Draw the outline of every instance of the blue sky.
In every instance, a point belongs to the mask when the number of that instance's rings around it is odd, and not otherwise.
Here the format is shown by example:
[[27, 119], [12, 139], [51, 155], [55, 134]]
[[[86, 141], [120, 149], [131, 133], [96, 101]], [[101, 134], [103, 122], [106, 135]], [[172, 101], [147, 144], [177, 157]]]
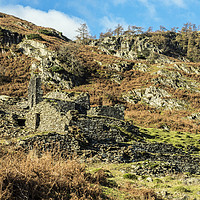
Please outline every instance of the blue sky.
[[190, 22], [197, 25], [200, 25], [200, 0], [103, 0], [30, 0], [0, 0], [0, 12], [11, 14], [34, 23], [34, 24], [48, 27], [52, 27], [58, 30], [71, 39], [73, 39], [77, 33], [76, 31], [81, 23], [87, 23], [91, 34], [98, 37], [101, 32], [105, 32], [109, 28], [113, 29], [119, 24], [123, 25], [125, 28], [130, 25], [142, 26], [145, 30], [152, 25], [153, 30], [158, 30], [160, 25], [170, 29], [173, 27], [182, 27], [184, 23]]

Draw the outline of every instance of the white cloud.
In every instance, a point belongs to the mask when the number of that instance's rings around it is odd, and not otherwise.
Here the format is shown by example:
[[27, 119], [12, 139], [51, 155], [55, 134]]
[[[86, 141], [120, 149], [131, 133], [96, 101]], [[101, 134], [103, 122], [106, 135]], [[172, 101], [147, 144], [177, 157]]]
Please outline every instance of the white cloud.
[[144, 4], [144, 5], [149, 11], [150, 16], [153, 17], [154, 17], [156, 13], [156, 9], [154, 5], [153, 4], [148, 1], [150, 0], [139, 0], [140, 2]]
[[100, 23], [103, 27], [103, 32], [107, 31], [109, 29], [113, 29], [111, 30], [115, 29], [118, 24], [122, 25], [125, 29], [128, 27], [128, 26], [124, 19], [123, 18], [115, 17], [116, 18], [112, 17], [104, 16], [104, 17], [100, 19]]
[[127, 2], [127, 0], [113, 0], [114, 5], [116, 5], [123, 4]]
[[181, 8], [186, 8], [186, 5], [185, 0], [164, 0], [166, 1], [161, 0], [161, 2], [163, 2], [168, 5], [175, 5]]
[[47, 12], [31, 8], [32, 7], [24, 7], [20, 5], [15, 5], [13, 6], [1, 6], [0, 8], [0, 12], [2, 12], [13, 15], [20, 18], [31, 22], [37, 25], [46, 27], [50, 27], [55, 29], [61, 32], [67, 37], [71, 39], [74, 39], [77, 34], [76, 30], [79, 28], [81, 23], [85, 22], [79, 18], [75, 17], [71, 17], [61, 12], [54, 10], [50, 10]]

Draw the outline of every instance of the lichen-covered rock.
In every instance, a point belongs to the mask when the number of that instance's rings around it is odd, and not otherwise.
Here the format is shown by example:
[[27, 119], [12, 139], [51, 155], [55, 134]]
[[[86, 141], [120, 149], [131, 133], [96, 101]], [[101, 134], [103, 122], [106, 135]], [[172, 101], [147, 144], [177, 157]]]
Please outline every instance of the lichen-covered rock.
[[115, 70], [119, 72], [124, 72], [132, 69], [134, 65], [134, 63], [132, 62], [123, 61], [118, 63], [106, 64], [102, 64], [101, 62], [95, 61], [101, 66], [103, 66], [107, 68]]
[[150, 88], [142, 89], [138, 89], [130, 91], [128, 94], [124, 94], [123, 97], [127, 102], [132, 103], [134, 104], [140, 102], [138, 101], [142, 101], [149, 105], [157, 108], [168, 109], [184, 109], [185, 102], [175, 99], [171, 98], [171, 95], [164, 90], [153, 86], [148, 87]]
[[38, 41], [32, 40], [23, 40], [25, 41], [21, 42], [18, 46], [24, 54], [29, 56], [32, 57], [36, 58], [37, 60], [42, 61], [43, 57], [49, 57], [47, 58], [52, 59], [53, 54], [54, 53], [48, 50], [46, 45]]
[[193, 120], [200, 121], [200, 113], [193, 113], [192, 115], [188, 116], [188, 119]]
[[192, 90], [190, 91], [200, 92], [199, 90], [197, 90], [199, 83], [195, 81], [187, 80], [180, 72], [176, 71], [171, 71], [162, 69], [162, 70], [157, 71], [155, 74], [160, 75], [157, 78], [153, 79], [153, 82], [156, 84], [160, 84], [164, 85], [169, 86], [172, 88], [176, 89], [180, 88], [180, 89], [182, 88]]
[[188, 74], [194, 73], [199, 75], [200, 73], [200, 69], [198, 65], [197, 66], [193, 65], [188, 65], [184, 63], [180, 63], [182, 64], [174, 64], [175, 69], [183, 71]]

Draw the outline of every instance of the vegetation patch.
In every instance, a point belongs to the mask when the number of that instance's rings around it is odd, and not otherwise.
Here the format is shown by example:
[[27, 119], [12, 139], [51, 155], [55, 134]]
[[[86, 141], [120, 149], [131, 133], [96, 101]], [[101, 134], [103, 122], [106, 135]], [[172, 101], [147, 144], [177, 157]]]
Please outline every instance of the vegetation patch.
[[182, 193], [189, 192], [190, 192], [190, 190], [183, 186], [177, 186], [173, 188], [173, 191]]
[[38, 34], [30, 34], [25, 36], [27, 36], [27, 39], [32, 40], [34, 39], [37, 40], [43, 41], [43, 38]]
[[10, 51], [3, 54], [0, 54], [0, 72], [1, 70], [0, 79], [0, 95], [2, 94], [10, 96], [26, 96], [27, 92], [28, 84], [30, 76], [29, 68], [33, 59], [29, 58], [26, 56], [18, 52], [15, 52], [16, 57], [13, 57]]
[[137, 176], [135, 174], [127, 173], [123, 175], [123, 178], [127, 179], [136, 180], [137, 180]]
[[[83, 199], [111, 199], [104, 195], [100, 187], [97, 177], [95, 177], [85, 171], [85, 167], [73, 160], [64, 161], [61, 157], [54, 157], [50, 154], [43, 154], [40, 158], [33, 152], [27, 155], [22, 152], [18, 152], [1, 157], [0, 164], [0, 183], [2, 187], [0, 189], [0, 199], [36, 199], [40, 200], [45, 199]], [[99, 179], [101, 179], [99, 174]]]
[[63, 67], [61, 66], [54, 66], [50, 68], [50, 71], [53, 72], [61, 73], [61, 72], [65, 71]]
[[55, 36], [55, 32], [54, 34], [52, 31], [45, 29], [41, 29], [40, 28], [39, 33], [50, 36]]
[[140, 128], [140, 132], [147, 135], [146, 140], [147, 141], [152, 143], [153, 142], [167, 143], [179, 148], [180, 147], [184, 148], [184, 149], [186, 152], [190, 150], [191, 148], [196, 149], [196, 154], [199, 154], [200, 152], [200, 145], [198, 142], [200, 139], [200, 135], [198, 134], [194, 134], [185, 132], [173, 131], [168, 131], [160, 129], [150, 128]]

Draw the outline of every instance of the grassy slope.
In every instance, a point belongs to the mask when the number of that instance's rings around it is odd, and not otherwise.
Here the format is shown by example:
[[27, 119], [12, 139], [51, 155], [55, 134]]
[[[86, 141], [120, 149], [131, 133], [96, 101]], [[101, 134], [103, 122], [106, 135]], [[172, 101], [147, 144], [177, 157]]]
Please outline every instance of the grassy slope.
[[200, 184], [199, 182], [200, 176], [191, 176], [186, 174], [168, 175], [170, 176], [160, 177], [140, 176], [135, 175], [134, 172], [130, 172], [129, 168], [133, 167], [133, 163], [127, 164], [110, 164], [98, 163], [96, 164], [88, 165], [88, 169], [90, 173], [94, 173], [94, 172], [99, 170], [103, 170], [109, 174], [112, 174], [112, 177], [109, 178], [110, 181], [115, 182], [118, 186], [118, 188], [114, 187], [104, 187], [103, 189], [105, 193], [111, 195], [115, 199], [119, 200], [128, 199], [128, 197], [131, 193], [137, 199], [152, 199], [148, 195], [154, 196], [152, 195], [156, 193], [157, 195], [162, 197], [162, 199], [173, 199], [188, 196], [189, 199], [199, 199], [200, 197], [199, 190]]

